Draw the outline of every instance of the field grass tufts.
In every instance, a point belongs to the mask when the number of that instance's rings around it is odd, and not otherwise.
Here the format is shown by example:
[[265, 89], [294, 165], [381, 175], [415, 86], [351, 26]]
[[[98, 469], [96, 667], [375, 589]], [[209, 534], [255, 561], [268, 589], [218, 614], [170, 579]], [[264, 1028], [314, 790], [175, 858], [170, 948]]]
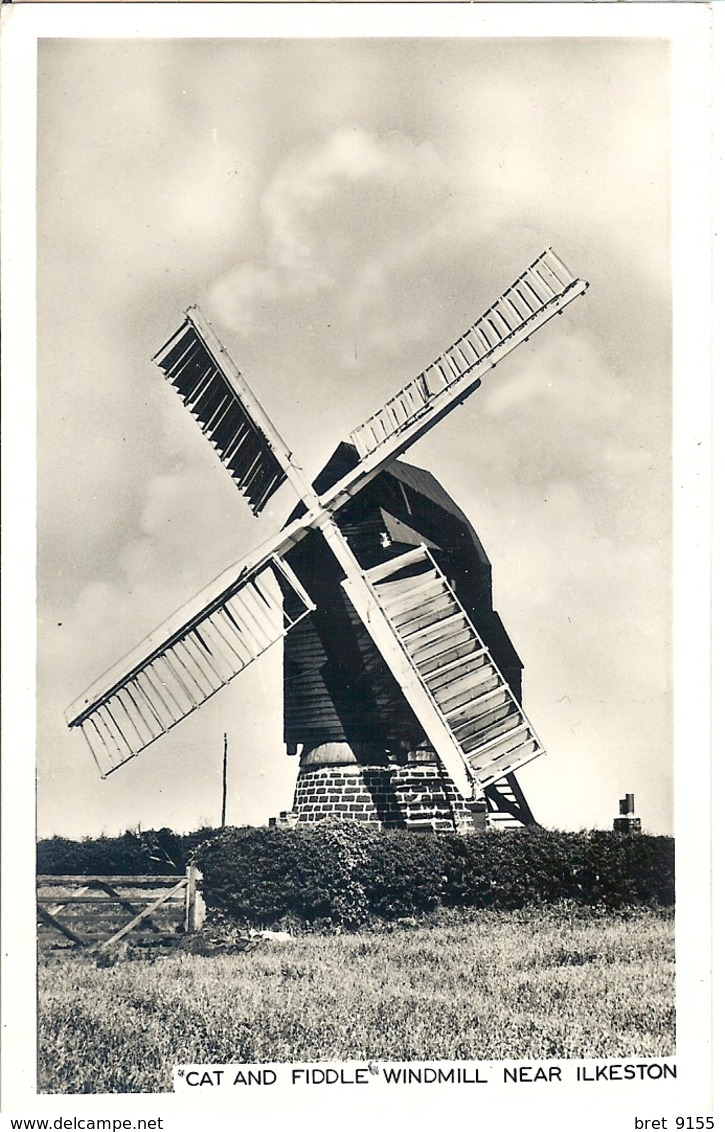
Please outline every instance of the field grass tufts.
[[39, 1091], [49, 1093], [159, 1092], [170, 1090], [172, 1066], [187, 1062], [255, 1063], [284, 1061], [498, 1059], [667, 1056], [674, 1053], [674, 925], [672, 912], [642, 908], [616, 914], [563, 905], [536, 910], [449, 913], [408, 926], [337, 934], [305, 934], [288, 943], [263, 945], [245, 954], [196, 955], [180, 951], [154, 955], [153, 961], [133, 962], [128, 951], [109, 966], [99, 965], [92, 954], [47, 955], [39, 970]]

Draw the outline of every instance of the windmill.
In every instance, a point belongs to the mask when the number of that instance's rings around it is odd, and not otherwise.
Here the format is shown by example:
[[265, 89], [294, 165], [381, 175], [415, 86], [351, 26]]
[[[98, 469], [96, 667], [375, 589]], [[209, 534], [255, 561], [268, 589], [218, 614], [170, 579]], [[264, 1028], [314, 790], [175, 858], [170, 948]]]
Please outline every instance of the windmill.
[[106, 674], [67, 710], [68, 726], [82, 731], [103, 778], [118, 769], [208, 700], [281, 638], [285, 639], [285, 739], [289, 753], [302, 756], [294, 807], [301, 821], [344, 815], [387, 825], [464, 828], [477, 808], [523, 824], [533, 821], [515, 772], [545, 751], [521, 705], [521, 664], [491, 603], [489, 562], [469, 522], [433, 477], [398, 459], [410, 446], [478, 388], [484, 375], [589, 286], [573, 275], [549, 247], [455, 342], [350, 435], [313, 483], [306, 478], [255, 395], [198, 308], [188, 308], [182, 325], [153, 358], [215, 449], [256, 516], [284, 482], [291, 486], [300, 501], [280, 532], [228, 570]]

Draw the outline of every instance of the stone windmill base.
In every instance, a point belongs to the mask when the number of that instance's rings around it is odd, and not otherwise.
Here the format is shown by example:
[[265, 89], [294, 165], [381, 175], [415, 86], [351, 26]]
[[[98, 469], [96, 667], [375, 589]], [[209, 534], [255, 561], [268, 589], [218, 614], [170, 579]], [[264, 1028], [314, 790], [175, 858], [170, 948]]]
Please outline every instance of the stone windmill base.
[[424, 749], [409, 752], [402, 763], [388, 763], [384, 765], [361, 765], [346, 743], [328, 743], [302, 756], [292, 809], [270, 820], [270, 824], [280, 826], [308, 825], [329, 818], [360, 821], [373, 828], [468, 832], [488, 823], [486, 803], [466, 803], [433, 751]]

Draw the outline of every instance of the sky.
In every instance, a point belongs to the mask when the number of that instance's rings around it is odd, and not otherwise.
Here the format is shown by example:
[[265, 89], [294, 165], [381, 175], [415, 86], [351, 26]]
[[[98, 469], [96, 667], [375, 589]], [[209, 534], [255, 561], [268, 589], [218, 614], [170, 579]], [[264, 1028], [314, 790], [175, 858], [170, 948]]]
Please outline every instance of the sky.
[[193, 303], [200, 304], [301, 465], [312, 476], [339, 442], [463, 331], [549, 243], [590, 290], [487, 376], [481, 389], [407, 453], [405, 460], [432, 472], [473, 522], [493, 564], [495, 604], [524, 663], [524, 707], [549, 753], [520, 772], [520, 783], [539, 822], [562, 829], [610, 828], [622, 795], [632, 791], [645, 830], [666, 834], [673, 830], [671, 492], [670, 56], [665, 39], [334, 39], [42, 40], [38, 52], [37, 834], [112, 835], [135, 827], [187, 830], [219, 822], [224, 733], [229, 743], [228, 822], [260, 824], [291, 805], [297, 766], [282, 747], [281, 645], [133, 762], [102, 781], [80, 734], [65, 727], [64, 710], [99, 675], [215, 576], [274, 532], [293, 502], [284, 493], [256, 520], [192, 419], [150, 361]]

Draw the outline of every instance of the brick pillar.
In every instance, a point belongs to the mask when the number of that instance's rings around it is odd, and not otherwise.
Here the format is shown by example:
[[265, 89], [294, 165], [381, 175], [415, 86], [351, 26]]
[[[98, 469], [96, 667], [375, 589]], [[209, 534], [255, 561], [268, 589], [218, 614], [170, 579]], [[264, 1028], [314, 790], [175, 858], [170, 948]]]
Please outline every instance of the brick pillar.
[[351, 765], [321, 766], [300, 766], [292, 810], [301, 826], [328, 818], [362, 821], [377, 828], [405, 828], [423, 830], [456, 830], [469, 833], [473, 827], [470, 811], [448, 775], [437, 763], [376, 766], [364, 766], [356, 763]]
[[406, 828], [424, 830], [469, 832], [473, 830], [472, 815], [467, 805], [444, 768], [436, 763], [427, 765], [413, 764], [396, 767], [391, 780], [391, 787], [396, 797]]

